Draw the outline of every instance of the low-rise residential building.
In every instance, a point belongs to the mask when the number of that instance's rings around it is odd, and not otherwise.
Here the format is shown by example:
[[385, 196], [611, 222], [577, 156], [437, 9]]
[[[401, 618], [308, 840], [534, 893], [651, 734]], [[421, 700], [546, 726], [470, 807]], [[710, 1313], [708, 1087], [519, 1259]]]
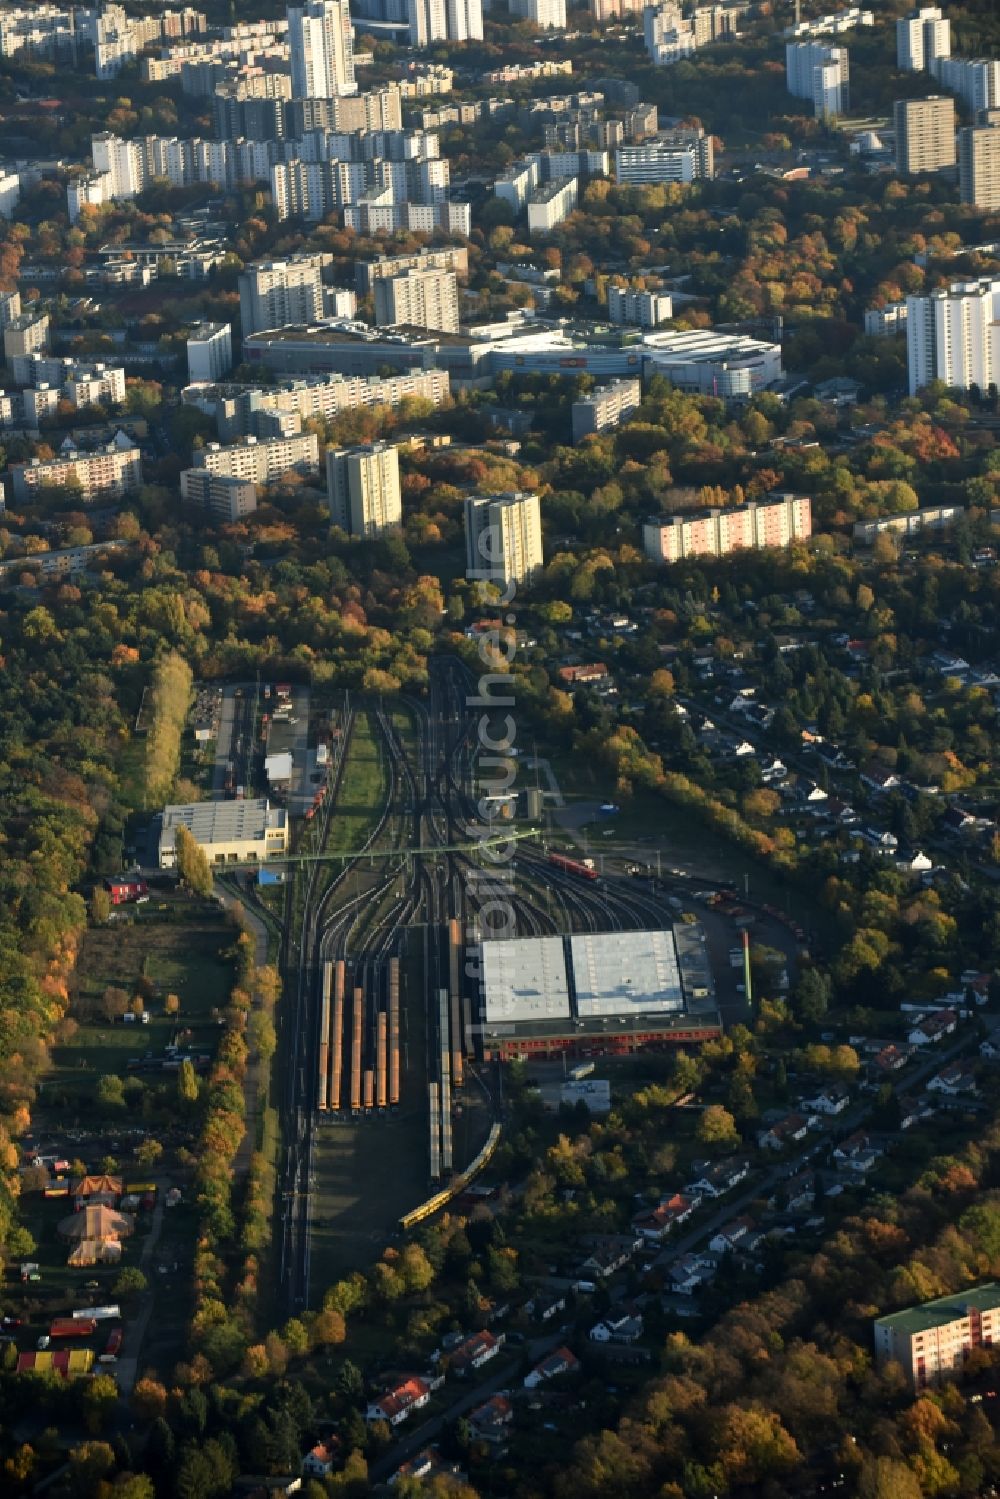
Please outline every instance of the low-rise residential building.
[[865, 1130], [859, 1129], [837, 1145], [832, 1152], [832, 1159], [838, 1169], [860, 1175], [866, 1175], [876, 1164], [882, 1152], [874, 1146], [870, 1136]]
[[909, 1129], [931, 1117], [935, 1111], [935, 1106], [925, 1095], [913, 1096], [898, 1095], [899, 1111], [899, 1126], [901, 1130]]
[[734, 1157], [711, 1164], [704, 1162], [696, 1165], [694, 1179], [684, 1190], [686, 1195], [717, 1198], [731, 1190], [749, 1175], [751, 1161], [746, 1157]]
[[550, 1293], [538, 1292], [525, 1306], [525, 1312], [539, 1322], [547, 1322], [566, 1309], [566, 1294], [556, 1292]]
[[815, 1113], [827, 1116], [836, 1116], [845, 1111], [850, 1104], [850, 1092], [844, 1085], [836, 1084], [824, 1088], [812, 1096], [801, 1100], [802, 1107]]
[[632, 1344], [642, 1335], [644, 1324], [641, 1314], [610, 1315], [591, 1328], [588, 1335], [590, 1341], [603, 1344], [613, 1343]]
[[712, 1253], [719, 1254], [750, 1251], [758, 1247], [764, 1236], [750, 1216], [741, 1216], [727, 1221], [709, 1241], [709, 1249]]
[[882, 1073], [889, 1074], [901, 1070], [908, 1062], [912, 1053], [912, 1048], [908, 1046], [901, 1046], [894, 1043], [888, 1043], [877, 1052], [874, 1058], [874, 1066]]
[[600, 1279], [607, 1279], [627, 1265], [635, 1251], [636, 1239], [630, 1239], [610, 1241], [597, 1245], [582, 1263], [579, 1269], [586, 1275]]
[[660, 1201], [657, 1205], [634, 1216], [631, 1226], [647, 1243], [659, 1244], [674, 1227], [686, 1221], [698, 1206], [698, 1198], [680, 1193], [675, 1193]]
[[578, 1372], [580, 1368], [579, 1361], [567, 1347], [561, 1346], [538, 1363], [523, 1380], [524, 1388], [533, 1389], [550, 1380]]
[[812, 1172], [807, 1171], [799, 1173], [787, 1181], [783, 1189], [784, 1207], [789, 1212], [811, 1208], [815, 1200], [816, 1193], [815, 1178]]
[[860, 779], [863, 785], [877, 794], [884, 794], [899, 787], [900, 783], [900, 776], [894, 771], [876, 763], [870, 763], [861, 770]]
[[318, 1442], [302, 1459], [301, 1466], [302, 1475], [321, 1479], [327, 1477], [332, 1473], [337, 1454], [337, 1447], [330, 1441]]
[[483, 1330], [472, 1335], [459, 1344], [449, 1355], [449, 1370], [460, 1377], [467, 1377], [470, 1373], [479, 1369], [499, 1354], [505, 1341], [504, 1334], [495, 1335], [487, 1330]]
[[901, 1366], [912, 1388], [918, 1390], [960, 1374], [970, 1353], [977, 1348], [992, 1349], [1000, 1340], [1000, 1284], [990, 1283], [879, 1318], [874, 1325], [875, 1352], [879, 1366], [893, 1360]]
[[450, 1480], [462, 1483], [465, 1475], [459, 1463], [446, 1458], [435, 1444], [424, 1448], [394, 1471], [387, 1482], [391, 1489], [402, 1480], [417, 1480], [422, 1484], [439, 1478], [446, 1483]]
[[468, 1418], [471, 1429], [475, 1438], [493, 1445], [501, 1444], [506, 1439], [514, 1414], [512, 1402], [503, 1394], [498, 1393], [471, 1412]]
[[38, 574], [44, 580], [69, 577], [78, 578], [87, 573], [93, 563], [109, 554], [127, 551], [132, 543], [117, 539], [103, 542], [45, 552], [37, 552], [23, 556], [8, 556], [0, 561], [0, 579], [23, 574]]
[[908, 1033], [907, 1040], [912, 1045], [921, 1047], [938, 1044], [947, 1036], [955, 1032], [959, 1018], [955, 1011], [950, 1009], [942, 1009], [921, 1016]]
[[687, 1254], [675, 1260], [669, 1272], [671, 1290], [678, 1294], [690, 1296], [713, 1279], [716, 1272], [716, 1261], [707, 1255]]
[[148, 895], [148, 885], [146, 881], [137, 877], [119, 877], [106, 879], [104, 883], [104, 889], [108, 892], [112, 906], [117, 906], [134, 903], [143, 897]]
[[757, 1143], [761, 1149], [780, 1150], [791, 1144], [799, 1142], [805, 1138], [812, 1124], [819, 1121], [811, 1120], [809, 1116], [798, 1112], [792, 1112], [770, 1124], [757, 1134]]
[[978, 824], [976, 816], [972, 813], [961, 807], [954, 805], [947, 809], [941, 820], [942, 829], [950, 833], [956, 833], [962, 835], [968, 835], [973, 833], [977, 830]]
[[966, 514], [963, 505], [937, 505], [893, 514], [870, 520], [854, 521], [852, 532], [854, 541], [869, 545], [873, 543], [878, 535], [889, 533], [903, 537], [916, 535], [925, 530], [938, 530], [954, 524]]
[[432, 1393], [430, 1381], [415, 1375], [409, 1375], [400, 1380], [368, 1405], [365, 1414], [366, 1421], [384, 1421], [393, 1427], [400, 1425], [415, 1411], [427, 1406]]
[[969, 1063], [956, 1060], [949, 1063], [930, 1079], [927, 1084], [928, 1091], [938, 1092], [950, 1097], [977, 1092], [977, 1082], [973, 1068]]
[[557, 675], [562, 685], [573, 687], [590, 685], [607, 679], [609, 674], [607, 665], [599, 663], [592, 663], [566, 665], [558, 668]]

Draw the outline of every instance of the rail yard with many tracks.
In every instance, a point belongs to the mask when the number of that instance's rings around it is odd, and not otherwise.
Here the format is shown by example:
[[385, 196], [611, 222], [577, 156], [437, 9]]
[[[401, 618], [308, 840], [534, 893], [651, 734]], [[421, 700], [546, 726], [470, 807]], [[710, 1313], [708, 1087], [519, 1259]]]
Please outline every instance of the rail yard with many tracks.
[[[324, 1253], [324, 1270], [348, 1268], [356, 1252], [440, 1209], [468, 1183], [496, 1147], [502, 1124], [499, 1059], [541, 1047], [548, 1054], [577, 1055], [697, 1041], [719, 1033], [720, 1024], [706, 958], [695, 931], [678, 929], [687, 953], [685, 995], [674, 1005], [632, 992], [607, 1014], [585, 1018], [576, 1011], [539, 1027], [491, 1024], [482, 972], [483, 944], [589, 937], [633, 931], [653, 934], [674, 953], [673, 912], [663, 887], [608, 872], [598, 879], [593, 864], [549, 850], [539, 827], [507, 824], [490, 812], [502, 799], [490, 796], [482, 768], [497, 758], [477, 750], [483, 710], [472, 675], [457, 658], [432, 660], [429, 695], [387, 707], [378, 701], [346, 701], [338, 713], [334, 753], [324, 793], [314, 797], [315, 812], [301, 828], [285, 897], [286, 962], [291, 1000], [282, 1018], [283, 1209], [281, 1239], [282, 1279], [290, 1310], [310, 1305], [312, 1255]], [[363, 726], [377, 746], [382, 786], [363, 844], [339, 856], [330, 853], [353, 739]]]

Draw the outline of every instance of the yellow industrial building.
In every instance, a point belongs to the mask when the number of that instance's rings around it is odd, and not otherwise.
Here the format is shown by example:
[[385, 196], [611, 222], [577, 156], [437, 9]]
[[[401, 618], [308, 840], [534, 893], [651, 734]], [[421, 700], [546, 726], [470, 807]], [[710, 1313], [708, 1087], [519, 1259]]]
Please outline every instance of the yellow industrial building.
[[158, 849], [159, 868], [174, 869], [176, 862], [176, 830], [182, 826], [186, 827], [214, 865], [264, 861], [283, 855], [288, 850], [288, 817], [285, 809], [272, 807], [267, 799], [262, 799], [171, 805], [164, 809]]

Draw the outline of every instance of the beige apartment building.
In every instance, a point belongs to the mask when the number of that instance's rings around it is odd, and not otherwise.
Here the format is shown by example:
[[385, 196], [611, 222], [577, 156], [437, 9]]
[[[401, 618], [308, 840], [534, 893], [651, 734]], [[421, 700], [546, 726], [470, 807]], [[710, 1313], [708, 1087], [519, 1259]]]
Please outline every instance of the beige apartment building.
[[254, 482], [233, 476], [213, 473], [204, 468], [192, 468], [182, 471], [180, 477], [181, 494], [186, 501], [198, 505], [219, 520], [234, 522], [255, 512], [257, 507], [257, 487]]
[[264, 331], [294, 324], [311, 324], [323, 317], [322, 271], [325, 259], [321, 254], [303, 254], [280, 261], [259, 262], [249, 265], [238, 278], [241, 314], [241, 328], [244, 338], [253, 332]]
[[193, 454], [193, 466], [218, 475], [226, 475], [260, 485], [274, 483], [290, 470], [308, 474], [317, 474], [319, 465], [318, 439], [314, 432], [279, 438], [261, 440], [251, 436], [228, 446], [212, 443]]
[[69, 451], [55, 459], [47, 461], [33, 460], [27, 464], [12, 465], [10, 470], [14, 497], [23, 501], [42, 488], [77, 488], [82, 502], [87, 503], [96, 499], [121, 498], [138, 490], [142, 482], [140, 450], [136, 447], [121, 447], [113, 443], [106, 448], [93, 452]]
[[402, 523], [402, 510], [398, 450], [394, 445], [382, 442], [348, 449], [328, 449], [326, 457], [328, 497], [332, 524], [340, 527], [349, 534], [372, 537]]
[[640, 406], [642, 399], [641, 381], [637, 379], [622, 379], [596, 389], [573, 403], [571, 410], [573, 440], [578, 443], [583, 437], [617, 427]]
[[644, 551], [653, 560], [665, 564], [696, 556], [724, 556], [740, 550], [781, 547], [810, 538], [812, 531], [810, 498], [789, 494], [771, 494], [766, 499], [728, 508], [714, 507], [648, 520], [643, 527]]
[[453, 270], [408, 271], [399, 275], [379, 278], [374, 282], [375, 322], [380, 327], [408, 325], [455, 333], [459, 331], [459, 312], [456, 274]]
[[896, 168], [901, 175], [910, 175], [954, 171], [956, 164], [956, 128], [954, 100], [949, 96], [932, 96], [927, 98], [897, 101], [894, 105], [894, 122], [896, 141]]
[[994, 210], [1000, 207], [1000, 129], [992, 126], [962, 128], [958, 134], [958, 151], [960, 196], [962, 203], [986, 210]]
[[490, 581], [503, 588], [520, 583], [528, 583], [543, 566], [543, 557], [539, 500], [537, 495], [519, 492], [499, 495], [468, 497], [465, 502], [465, 526], [467, 557], [467, 578]]
[[993, 1282], [879, 1318], [874, 1325], [876, 1359], [880, 1366], [892, 1360], [901, 1365], [912, 1387], [919, 1390], [959, 1374], [973, 1348], [994, 1348], [1000, 1340], [1000, 1285]]

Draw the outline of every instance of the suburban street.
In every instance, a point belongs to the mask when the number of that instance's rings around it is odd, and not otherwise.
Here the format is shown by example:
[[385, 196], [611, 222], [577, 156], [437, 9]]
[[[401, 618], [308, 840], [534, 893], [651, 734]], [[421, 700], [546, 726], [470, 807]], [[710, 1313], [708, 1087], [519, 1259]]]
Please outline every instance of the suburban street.
[[[487, 1380], [471, 1385], [443, 1412], [410, 1431], [382, 1456], [370, 1465], [369, 1476], [373, 1482], [383, 1481], [399, 1467], [439, 1437], [443, 1428], [483, 1403], [495, 1393], [520, 1383], [517, 1372], [522, 1360], [505, 1359], [501, 1356], [500, 1365]], [[533, 1362], [537, 1362], [558, 1346], [566, 1335], [562, 1328], [555, 1333], [526, 1345], [522, 1351], [527, 1353]]]
[[[840, 1115], [823, 1122], [823, 1135], [814, 1135], [802, 1149], [789, 1157], [784, 1157], [749, 1186], [725, 1196], [709, 1217], [678, 1238], [672, 1238], [653, 1260], [656, 1267], [667, 1268], [686, 1254], [705, 1247], [709, 1239], [726, 1223], [746, 1210], [751, 1203], [774, 1190], [780, 1182], [796, 1175], [834, 1144], [831, 1135], [843, 1138], [860, 1128], [871, 1111], [871, 1103], [864, 1098], [852, 1105]], [[930, 1047], [928, 1056], [912, 1062], [904, 1073], [908, 1089], [917, 1086], [973, 1045], [976, 1036], [968, 1026], [950, 1045]], [[986, 1022], [991, 1034], [1000, 1026], [1000, 1017], [993, 1017]]]

